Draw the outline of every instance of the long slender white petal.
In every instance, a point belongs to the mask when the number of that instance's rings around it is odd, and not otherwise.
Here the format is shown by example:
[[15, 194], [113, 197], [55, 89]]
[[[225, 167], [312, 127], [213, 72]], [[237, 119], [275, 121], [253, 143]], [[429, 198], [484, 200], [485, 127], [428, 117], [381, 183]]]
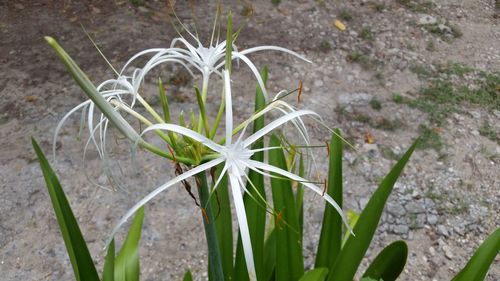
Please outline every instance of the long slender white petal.
[[244, 253], [246, 262], [247, 269], [249, 276], [250, 281], [256, 280], [256, 275], [253, 256], [253, 252], [251, 242], [248, 225], [244, 203], [240, 185], [239, 180], [240, 176], [237, 167], [233, 167], [228, 173], [236, 212], [239, 226]]
[[143, 131], [141, 135], [145, 134], [147, 132], [154, 130], [164, 130], [169, 131], [183, 135], [193, 139], [197, 141], [216, 152], [220, 153], [223, 149], [223, 146], [220, 145], [200, 134], [184, 127], [178, 125], [166, 123], [164, 124], [156, 124], [148, 127]]
[[245, 56], [240, 53], [232, 53], [233, 59], [236, 58], [240, 59], [247, 64], [247, 65], [253, 73], [260, 87], [261, 88], [266, 101], [269, 100], [268, 97], [267, 91], [264, 83], [257, 68], [255, 66], [252, 61]]
[[193, 57], [194, 58], [201, 59], [197, 52], [195, 47], [191, 45], [188, 41], [181, 37], [176, 37], [178, 38], [174, 38], [171, 43], [171, 47], [175, 46], [176, 43], [179, 42], [183, 44], [191, 53]]
[[243, 142], [243, 147], [247, 147], [262, 137], [278, 127], [292, 120], [301, 116], [307, 115], [311, 115], [318, 116], [318, 114], [313, 111], [309, 110], [300, 110], [288, 114], [277, 119], [273, 121], [249, 137]]
[[53, 154], [54, 160], [55, 162], [56, 150], [56, 143], [59, 133], [60, 130], [65, 122], [72, 114], [90, 104], [91, 102], [90, 100], [80, 104], [72, 109], [66, 114], [64, 116], [58, 124], [55, 131], [53, 139]]
[[155, 52], [160, 52], [167, 49], [163, 48], [153, 48], [151, 49], [144, 50], [136, 54], [129, 59], [125, 64], [119, 74], [122, 75], [131, 63], [138, 58], [146, 54], [147, 54]]
[[106, 244], [109, 245], [114, 236], [119, 229], [137, 210], [148, 202], [161, 192], [182, 181], [188, 178], [204, 171], [208, 170], [224, 161], [224, 158], [217, 158], [206, 163], [200, 165], [188, 171], [181, 174], [162, 185], [158, 187], [138, 202], [121, 218], [116, 226], [111, 233], [110, 237]]
[[239, 52], [239, 53], [244, 55], [259, 51], [270, 50], [279, 51], [287, 53], [299, 58], [309, 63], [313, 63], [312, 62], [303, 56], [295, 52], [285, 48], [277, 46], [259, 46], [257, 47], [253, 47]]
[[277, 167], [268, 164], [253, 160], [249, 159], [248, 161], [248, 165], [263, 170], [267, 170], [267, 171], [276, 173], [295, 181], [299, 182], [305, 186], [308, 187], [321, 196], [329, 203], [332, 205], [339, 214], [348, 230], [352, 233], [352, 230], [345, 215], [342, 210], [339, 206], [328, 194], [323, 192], [324, 190], [313, 184], [309, 182], [305, 179], [292, 173]]

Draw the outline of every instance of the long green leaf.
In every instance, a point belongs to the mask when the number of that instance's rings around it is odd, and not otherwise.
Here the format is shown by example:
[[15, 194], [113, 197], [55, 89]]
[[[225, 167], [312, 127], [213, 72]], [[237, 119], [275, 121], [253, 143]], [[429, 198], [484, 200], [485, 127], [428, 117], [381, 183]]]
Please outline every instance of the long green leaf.
[[139, 253], [139, 243], [141, 235], [141, 232], [144, 215], [144, 207], [141, 207], [136, 213], [132, 224], [126, 238], [118, 255], [115, 260], [114, 267], [114, 273], [116, 281], [138, 281], [140, 276]]
[[[275, 220], [276, 248], [276, 281], [291, 281], [298, 280], [304, 275], [304, 268], [302, 250], [302, 245], [300, 241], [301, 236], [299, 232], [299, 226], [295, 203], [294, 195], [292, 190], [291, 181], [283, 178], [278, 175], [271, 178], [271, 186], [274, 206], [274, 210], [277, 214]], [[269, 151], [269, 164], [273, 165], [282, 169], [287, 170], [286, 160], [282, 150], [275, 149]], [[269, 147], [276, 147], [281, 145], [279, 138], [273, 135], [270, 140]]]
[[113, 238], [110, 244], [109, 244], [106, 257], [104, 266], [103, 273], [102, 281], [114, 281], [114, 272], [115, 252], [115, 242]]
[[373, 279], [377, 280], [381, 279], [385, 281], [395, 281], [400, 274], [403, 270], [406, 263], [408, 252], [408, 248], [406, 242], [400, 240], [392, 243], [383, 249], [377, 256], [364, 273], [363, 277], [369, 277]]
[[263, 279], [261, 280], [268, 281], [274, 281], [275, 279], [276, 252], [276, 235], [273, 227], [270, 231], [268, 235], [264, 245], [264, 255], [263, 259], [264, 263], [263, 272]]
[[417, 143], [417, 140], [408, 150], [382, 181], [381, 183], [370, 199], [360, 216], [353, 230], [355, 235], [348, 238], [332, 268], [330, 268], [328, 281], [352, 281], [357, 269], [369, 246], [375, 232], [384, 208], [386, 202], [392, 190], [394, 185], [414, 150]]
[[32, 137], [32, 145], [38, 157], [43, 174], [57, 219], [66, 247], [73, 269], [76, 280], [80, 281], [93, 280], [99, 280], [98, 275], [91, 256], [88, 250], [87, 246], [71, 208], [57, 177], [36, 141]]
[[500, 228], [497, 228], [480, 246], [476, 251], [467, 264], [451, 281], [479, 281], [484, 280], [485, 277], [491, 264], [500, 251]]
[[226, 47], [225, 66], [225, 70], [229, 71], [230, 74], [231, 72], [232, 58], [232, 50], [233, 36], [232, 27], [233, 23], [232, 18], [232, 14], [233, 13], [229, 12], [227, 20], [227, 24], [226, 43]]
[[109, 120], [114, 125], [128, 138], [134, 142], [141, 139], [137, 133], [128, 123], [105, 99], [97, 90], [93, 84], [79, 67], [73, 60], [57, 42], [54, 38], [46, 36], [45, 38], [48, 43], [55, 51], [66, 66], [68, 70], [77, 83], [86, 94]]
[[[256, 201], [257, 200], [265, 199], [264, 177], [260, 174], [252, 170], [248, 172], [249, 183], [247, 181], [246, 188], [251, 195], [245, 193], [243, 200], [244, 201], [252, 247], [257, 280], [263, 280], [264, 256], [264, 240], [266, 216], [266, 212], [264, 202]], [[248, 280], [248, 276], [240, 234], [238, 238], [234, 268], [235, 280], [239, 280], [243, 281]], [[257, 84], [255, 98], [255, 113], [264, 107], [266, 102], [261, 88]], [[256, 119], [253, 124], [253, 132], [256, 132], [264, 126], [264, 118], [263, 116]], [[264, 161], [264, 152], [257, 152], [251, 158], [256, 161]], [[268, 76], [268, 70], [265, 66], [261, 72], [261, 76], [265, 86], [266, 85]], [[259, 140], [252, 145], [252, 149], [258, 149], [263, 148], [263, 140]]]
[[326, 268], [316, 268], [314, 269], [309, 271], [305, 273], [299, 281], [324, 281], [326, 278], [328, 274], [328, 269]]
[[[342, 241], [342, 219], [340, 215], [330, 204], [326, 203], [322, 226], [315, 264], [315, 267], [331, 267], [336, 259], [340, 252]], [[336, 202], [342, 208], [343, 201], [342, 192], [343, 194], [342, 179], [342, 140], [340, 136], [340, 131], [337, 129], [332, 135], [330, 143], [330, 148], [329, 167], [327, 192]]]
[[[225, 280], [233, 280], [233, 237], [232, 220], [230, 200], [228, 189], [227, 177], [225, 174], [215, 191], [212, 195], [211, 202], [212, 209], [216, 215], [215, 223], [216, 227], [217, 238], [219, 246], [223, 271]], [[223, 165], [219, 165], [215, 174], [214, 181], [218, 179], [223, 168]]]
[[183, 280], [184, 281], [193, 281], [193, 279], [192, 274], [190, 270], [187, 270], [184, 275]]
[[204, 227], [208, 250], [208, 262], [209, 280], [217, 281], [220, 280], [224, 280], [224, 274], [222, 265], [221, 254], [219, 246], [215, 221], [215, 216], [213, 212], [212, 204], [210, 202], [211, 199], [210, 192], [206, 176], [206, 173], [200, 173], [196, 175], [199, 197], [202, 208], [203, 223]]

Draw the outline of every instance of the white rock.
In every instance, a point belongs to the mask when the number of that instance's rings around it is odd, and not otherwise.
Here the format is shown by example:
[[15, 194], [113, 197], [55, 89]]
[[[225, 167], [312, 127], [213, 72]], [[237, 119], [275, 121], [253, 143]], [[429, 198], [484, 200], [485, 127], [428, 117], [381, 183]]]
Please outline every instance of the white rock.
[[314, 86], [316, 87], [320, 87], [324, 85], [323, 81], [318, 79], [319, 80], [315, 80], [314, 82]]
[[451, 28], [443, 24], [439, 24], [438, 27], [441, 32], [451, 34], [452, 32]]
[[423, 14], [420, 18], [418, 22], [419, 25], [430, 25], [438, 23], [436, 18], [429, 15]]
[[433, 248], [435, 247], [430, 247], [429, 250], [429, 254], [432, 256], [434, 256], [436, 253], [435, 249]]
[[445, 253], [445, 257], [451, 260], [451, 258], [452, 260], [454, 256], [452, 251], [450, 247], [446, 245], [447, 246], [443, 246], [443, 250]]

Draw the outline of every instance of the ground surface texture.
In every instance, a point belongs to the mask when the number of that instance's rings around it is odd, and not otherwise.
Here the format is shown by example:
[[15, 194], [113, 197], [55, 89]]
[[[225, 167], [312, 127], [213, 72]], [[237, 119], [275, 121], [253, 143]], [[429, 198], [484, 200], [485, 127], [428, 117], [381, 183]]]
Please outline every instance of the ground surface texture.
[[[482, 240], [500, 225], [500, 192], [499, 164], [500, 160], [500, 50], [499, 3], [492, 0], [299, 1], [269, 1], [224, 2], [224, 9], [234, 11], [236, 25], [247, 23], [236, 43], [240, 49], [260, 45], [277, 45], [289, 48], [307, 56], [314, 64], [304, 63], [290, 56], [271, 52], [251, 55], [257, 66], [270, 68], [269, 93], [296, 88], [301, 80], [305, 85], [299, 105], [293, 96], [288, 102], [320, 112], [328, 126], [340, 128], [357, 150], [345, 150], [345, 207], [358, 211], [362, 209], [381, 178], [420, 134], [424, 141], [410, 161], [390, 198], [373, 244], [361, 268], [385, 245], [397, 239], [407, 239], [410, 249], [409, 260], [400, 280], [448, 280], [461, 269]], [[46, 152], [50, 152], [55, 126], [65, 113], [85, 98], [43, 38], [44, 34], [55, 37], [97, 84], [113, 74], [81, 29], [82, 24], [113, 65], [120, 67], [132, 55], [145, 48], [167, 47], [176, 35], [163, 1], [148, 1], [143, 5], [133, 5], [131, 1], [1, 1], [0, 6], [0, 269], [2, 280], [73, 280], [71, 268], [30, 141], [35, 136]], [[117, 139], [115, 159], [123, 166], [122, 181], [128, 192], [111, 192], [96, 188], [88, 178], [101, 184], [108, 183], [95, 152], [88, 153], [85, 170], [82, 166], [83, 141], [77, 139], [80, 118], [76, 116], [67, 122], [57, 144], [57, 161], [55, 165], [95, 259], [102, 266], [104, 241], [119, 217], [142, 195], [173, 175], [170, 162], [139, 152], [137, 173], [132, 170], [124, 141]], [[193, 201], [179, 186], [163, 194], [148, 205], [141, 251], [142, 280], [180, 280], [185, 268], [191, 268], [197, 280], [206, 280], [206, 251], [199, 212]], [[169, 84], [173, 115], [195, 108], [196, 100], [189, 85], [193, 81], [179, 68], [173, 67], [157, 73]], [[194, 0], [191, 6], [179, 0], [175, 8], [180, 19], [191, 26], [196, 25], [203, 42], [209, 41], [215, 4]], [[233, 87], [237, 117], [242, 120], [250, 114], [255, 84], [247, 67], [236, 68]], [[311, 195], [307, 198], [304, 251], [309, 267], [313, 261], [323, 206], [321, 199]], [[314, 141], [322, 144], [330, 135], [312, 122], [308, 122]], [[154, 86], [157, 77], [150, 77], [145, 95], [152, 104], [159, 105]], [[486, 280], [500, 280], [500, 265], [497, 257]], [[343, 22], [347, 29], [341, 32], [334, 24], [335, 20]], [[210, 88], [219, 96], [220, 81]], [[319, 173], [326, 173], [326, 165], [320, 162]]]

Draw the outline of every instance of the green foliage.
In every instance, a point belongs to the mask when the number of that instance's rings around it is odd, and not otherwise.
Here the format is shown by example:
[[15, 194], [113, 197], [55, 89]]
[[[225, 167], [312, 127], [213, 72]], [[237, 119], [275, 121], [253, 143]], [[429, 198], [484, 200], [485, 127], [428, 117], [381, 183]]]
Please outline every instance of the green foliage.
[[414, 12], [424, 13], [429, 12], [432, 10], [433, 6], [433, 2], [428, 0], [397, 0], [397, 2], [401, 5]]
[[346, 21], [350, 21], [353, 20], [353, 15], [351, 11], [347, 9], [342, 9], [339, 14], [339, 16], [342, 20]]
[[374, 36], [373, 30], [368, 26], [366, 26], [362, 28], [359, 34], [359, 37], [364, 40], [373, 40]]
[[103, 281], [114, 281], [115, 279], [115, 272], [114, 274], [115, 268], [115, 242], [113, 238], [111, 242], [108, 246], [107, 255], [106, 255], [102, 278]]
[[369, 103], [370, 105], [373, 109], [378, 111], [381, 110], [382, 106], [381, 102], [377, 99], [376, 98], [372, 98]]
[[487, 109], [494, 110], [500, 110], [500, 96], [497, 88], [500, 83], [500, 73], [479, 71], [465, 65], [454, 63], [447, 63], [449, 64], [438, 65], [435, 70], [421, 65], [414, 65], [409, 68], [421, 78], [427, 80], [428, 86], [421, 88], [415, 99], [404, 99], [399, 97], [393, 96], [393, 101], [399, 103], [403, 103], [427, 113], [431, 123], [440, 126], [452, 112], [456, 112], [461, 113], [460, 105], [467, 104], [478, 105]]
[[[58, 179], [37, 143], [33, 138], [32, 144], [39, 160], [52, 203], [68, 254], [74, 271], [75, 279], [79, 281], [90, 280], [100, 280], [84, 239], [74, 216], [71, 208]], [[144, 209], [142, 207], [137, 213], [132, 224], [125, 241], [117, 257], [115, 259], [115, 243], [113, 238], [108, 248], [103, 271], [103, 281], [134, 281], [139, 280], [139, 243], [144, 213]]]
[[[290, 180], [284, 179], [280, 177], [271, 177], [271, 188], [273, 198], [274, 210], [277, 214], [275, 220], [274, 230], [276, 237], [276, 271], [275, 275], [276, 281], [281, 281], [298, 280], [304, 273], [304, 266], [302, 252], [302, 245], [300, 242], [300, 233], [298, 219], [295, 202]], [[269, 150], [269, 163], [284, 170], [288, 170], [283, 152], [279, 150]], [[276, 136], [272, 136], [268, 147], [275, 147], [281, 145], [280, 139]]]
[[139, 258], [139, 241], [140, 241], [142, 225], [144, 216], [144, 208], [141, 208], [136, 214], [128, 234], [122, 247], [120, 251], [114, 261], [114, 281], [130, 281], [139, 280], [140, 273]]
[[187, 270], [184, 275], [183, 277], [183, 281], [192, 281], [193, 279], [192, 275], [190, 270]]
[[332, 50], [332, 46], [330, 42], [327, 40], [322, 40], [319, 44], [319, 49], [324, 52], [328, 52]]
[[144, 4], [144, 0], [129, 0], [132, 5], [137, 6], [143, 6]]
[[350, 53], [349, 53], [347, 57], [347, 60], [351, 62], [354, 62], [359, 64], [365, 69], [369, 69], [371, 66], [371, 62], [367, 54], [364, 53], [360, 51], [354, 51]]
[[451, 281], [479, 281], [484, 280], [485, 277], [491, 264], [500, 251], [500, 228], [497, 228], [480, 246], [476, 251], [467, 264]]
[[315, 268], [305, 273], [299, 280], [300, 281], [322, 281], [326, 278], [328, 273], [328, 269], [326, 268]]
[[[230, 200], [228, 189], [228, 185], [227, 176], [225, 175], [219, 183], [216, 191], [212, 190], [211, 207], [218, 215], [215, 221], [217, 237], [224, 276], [225, 280], [231, 280], [233, 277], [233, 243], [232, 220]], [[223, 166], [219, 165], [214, 175], [212, 186], [219, 177], [221, 172], [222, 172]]]
[[364, 273], [363, 277], [368, 277], [376, 280], [380, 279], [386, 281], [393, 281], [397, 279], [397, 278], [403, 270], [406, 263], [408, 252], [408, 248], [405, 241], [395, 241], [383, 249], [377, 256]]
[[479, 130], [480, 135], [484, 136], [493, 141], [495, 141], [500, 144], [500, 139], [499, 135], [491, 125], [489, 122], [485, 121]]
[[348, 281], [352, 280], [363, 257], [370, 244], [383, 211], [386, 202], [391, 192], [396, 181], [417, 145], [416, 141], [386, 176], [382, 181], [379, 186], [370, 199], [365, 208], [362, 212], [353, 230], [355, 235], [348, 238], [332, 268], [330, 268], [328, 281]]
[[[324, 212], [320, 238], [318, 246], [315, 264], [315, 268], [327, 267], [331, 266], [336, 259], [340, 252], [342, 243], [342, 220], [340, 216], [330, 204], [326, 203]], [[343, 140], [340, 137], [340, 131], [336, 130], [331, 139], [330, 146], [330, 153], [328, 179], [327, 194], [331, 196], [342, 209], [343, 199], [342, 172], [342, 144]]]
[[421, 140], [418, 146], [419, 149], [433, 149], [437, 151], [441, 150], [444, 144], [437, 130], [437, 129], [430, 128], [425, 125], [421, 124], [419, 127], [419, 132]]
[[32, 145], [38, 157], [52, 203], [57, 219], [66, 247], [73, 269], [76, 280], [80, 281], [93, 280], [99, 280], [92, 258], [88, 250], [87, 246], [71, 208], [57, 177], [36, 141], [32, 138]]

